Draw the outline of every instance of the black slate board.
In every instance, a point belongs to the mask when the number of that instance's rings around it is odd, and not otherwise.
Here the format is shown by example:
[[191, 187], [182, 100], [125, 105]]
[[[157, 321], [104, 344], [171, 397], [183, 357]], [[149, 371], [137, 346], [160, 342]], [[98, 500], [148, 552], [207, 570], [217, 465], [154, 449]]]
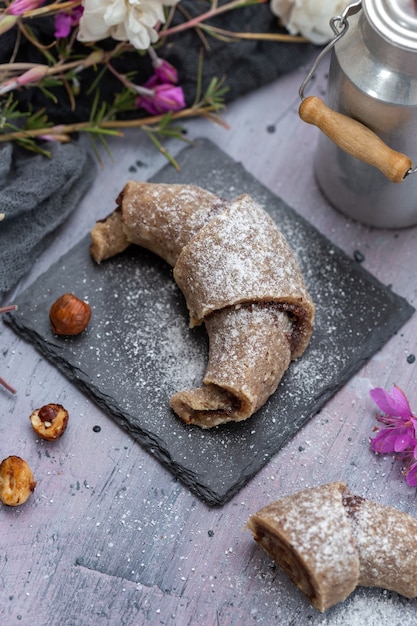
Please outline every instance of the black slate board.
[[[200, 384], [206, 364], [208, 344], [204, 328], [190, 330], [184, 299], [173, 281], [171, 268], [154, 255], [135, 246], [117, 257], [97, 265], [89, 258], [89, 235], [65, 255], [18, 298], [19, 311], [5, 316], [16, 332], [31, 342], [69, 378], [94, 398], [98, 405], [145, 447], [194, 493], [211, 505], [222, 504], [229, 500], [324, 404], [409, 318], [415, 310], [405, 300], [386, 288], [250, 175], [240, 164], [235, 162], [207, 140], [199, 140], [191, 147], [184, 148], [177, 159], [182, 169], [179, 174], [168, 164], [151, 180], [168, 183], [193, 183], [230, 198], [245, 192], [253, 196], [273, 217], [292, 246], [299, 260], [316, 307], [316, 325], [310, 346], [301, 359], [291, 365], [277, 391], [255, 416], [243, 423], [221, 426], [211, 430], [185, 426], [169, 409], [169, 398], [176, 391]], [[48, 318], [49, 306], [63, 292], [72, 292], [89, 301], [93, 310], [92, 321], [84, 334], [74, 338], [59, 338], [52, 333]]]

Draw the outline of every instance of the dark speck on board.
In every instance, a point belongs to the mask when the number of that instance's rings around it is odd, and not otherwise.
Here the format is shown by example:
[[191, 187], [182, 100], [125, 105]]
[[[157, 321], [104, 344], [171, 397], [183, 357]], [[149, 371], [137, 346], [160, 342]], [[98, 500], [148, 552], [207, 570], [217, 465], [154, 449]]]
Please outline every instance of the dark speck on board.
[[99, 425], [95, 425], [92, 430], [96, 433], [100, 432], [101, 431], [101, 427]]
[[361, 263], [365, 261], [365, 257], [362, 252], [358, 251], [360, 250], [355, 250], [353, 255], [356, 262]]
[[409, 356], [408, 354], [407, 361], [409, 364], [413, 364], [416, 360], [416, 356], [414, 354], [410, 354]]

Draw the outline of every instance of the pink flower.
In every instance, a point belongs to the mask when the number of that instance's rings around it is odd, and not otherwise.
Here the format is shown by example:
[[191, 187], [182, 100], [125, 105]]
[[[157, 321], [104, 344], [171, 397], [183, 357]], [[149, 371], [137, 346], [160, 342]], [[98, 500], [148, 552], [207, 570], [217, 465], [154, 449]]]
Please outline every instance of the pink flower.
[[14, 0], [7, 9], [7, 13], [13, 15], [21, 15], [26, 12], [33, 10], [43, 5], [46, 0]]
[[373, 400], [382, 411], [390, 416], [399, 417], [406, 420], [410, 419], [413, 415], [410, 408], [408, 400], [402, 390], [395, 384], [390, 394], [381, 388], [375, 388], [370, 391], [370, 395]]
[[371, 441], [371, 446], [373, 451], [382, 454], [394, 452], [403, 452], [413, 444], [416, 440], [413, 434], [413, 429], [405, 426], [400, 426], [396, 427], [391, 427], [381, 430]]
[[174, 84], [178, 83], [178, 73], [175, 67], [165, 60], [159, 59], [160, 63], [156, 65], [154, 65], [155, 73], [158, 78], [162, 83], [166, 82]]
[[48, 66], [44, 65], [36, 65], [31, 68], [16, 78], [10, 79], [2, 84], [0, 87], [0, 95], [2, 95], [20, 87], [28, 84], [35, 83], [42, 80], [48, 72]]
[[417, 421], [412, 412], [408, 401], [405, 395], [399, 387], [395, 385], [390, 394], [381, 388], [372, 389], [370, 392], [371, 397], [377, 405], [386, 415], [378, 415], [377, 420], [386, 425], [371, 441], [371, 446], [374, 451], [380, 453], [399, 452], [403, 452], [412, 447], [414, 448], [417, 442], [415, 429], [417, 425]]
[[372, 389], [370, 393], [371, 397], [385, 415], [378, 415], [376, 419], [385, 425], [370, 442], [372, 450], [377, 453], [396, 453], [398, 458], [405, 460], [408, 468], [404, 471], [408, 485], [417, 487], [417, 418], [413, 415], [408, 401], [403, 391], [396, 384], [389, 393], [380, 388]]
[[417, 460], [415, 460], [415, 462], [411, 465], [410, 466], [406, 472], [406, 480], [408, 485], [415, 487], [417, 487]]
[[141, 86], [133, 86], [139, 95], [136, 101], [136, 107], [144, 109], [152, 115], [167, 113], [167, 112], [179, 110], [185, 107], [185, 99], [183, 91], [181, 87], [175, 86], [178, 81], [178, 73], [175, 67], [158, 56], [151, 46], [148, 51], [151, 58], [155, 73]]
[[150, 54], [157, 79], [162, 83], [169, 83], [176, 84], [178, 81], [178, 73], [175, 67], [167, 61], [158, 57], [153, 48], [149, 48], [149, 54]]
[[67, 37], [70, 33], [72, 27], [78, 25], [80, 19], [82, 15], [84, 10], [82, 6], [77, 6], [79, 7], [75, 7], [69, 12], [58, 13], [55, 17], [55, 38], [63, 38]]
[[136, 107], [145, 109], [151, 115], [163, 114], [172, 111], [180, 110], [185, 107], [185, 100], [182, 88], [168, 83], [158, 84], [154, 84], [155, 80], [149, 80], [144, 86], [143, 92], [138, 88], [139, 97], [136, 100]]

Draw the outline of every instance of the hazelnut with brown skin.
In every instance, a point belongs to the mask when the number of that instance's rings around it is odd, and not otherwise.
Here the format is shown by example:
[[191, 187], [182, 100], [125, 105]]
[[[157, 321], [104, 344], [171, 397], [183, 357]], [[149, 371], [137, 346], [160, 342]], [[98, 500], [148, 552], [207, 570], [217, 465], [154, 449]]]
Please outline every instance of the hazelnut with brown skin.
[[9, 456], [2, 461], [0, 465], [0, 499], [3, 504], [10, 506], [15, 506], [20, 505], [26, 502], [36, 487], [36, 482], [29, 466], [23, 459], [17, 456]]
[[71, 293], [66, 293], [59, 297], [52, 305], [49, 314], [54, 333], [58, 335], [78, 335], [86, 328], [91, 318], [91, 309], [88, 303], [81, 300]]
[[68, 412], [62, 405], [51, 403], [33, 411], [30, 417], [31, 424], [37, 435], [43, 439], [50, 441], [56, 440], [63, 434], [67, 427], [69, 416]]

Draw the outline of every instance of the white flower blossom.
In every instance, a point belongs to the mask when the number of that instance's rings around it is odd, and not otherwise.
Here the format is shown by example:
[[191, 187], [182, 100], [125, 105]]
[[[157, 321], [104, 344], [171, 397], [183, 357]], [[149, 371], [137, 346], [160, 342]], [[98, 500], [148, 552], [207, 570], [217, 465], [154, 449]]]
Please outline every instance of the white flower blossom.
[[121, 41], [128, 41], [137, 49], [147, 50], [150, 45], [158, 40], [158, 34], [155, 28], [158, 24], [164, 22], [164, 15], [163, 6], [175, 5], [179, 0], [84, 0], [82, 4], [84, 11], [79, 24], [78, 39], [83, 42], [97, 41], [109, 37]]
[[341, 14], [345, 7], [349, 4], [349, 0], [271, 0], [271, 11], [280, 18], [283, 25], [286, 27], [290, 34], [300, 34], [308, 39], [315, 44], [321, 45], [326, 43], [332, 39], [333, 33], [329, 23], [331, 18]]

